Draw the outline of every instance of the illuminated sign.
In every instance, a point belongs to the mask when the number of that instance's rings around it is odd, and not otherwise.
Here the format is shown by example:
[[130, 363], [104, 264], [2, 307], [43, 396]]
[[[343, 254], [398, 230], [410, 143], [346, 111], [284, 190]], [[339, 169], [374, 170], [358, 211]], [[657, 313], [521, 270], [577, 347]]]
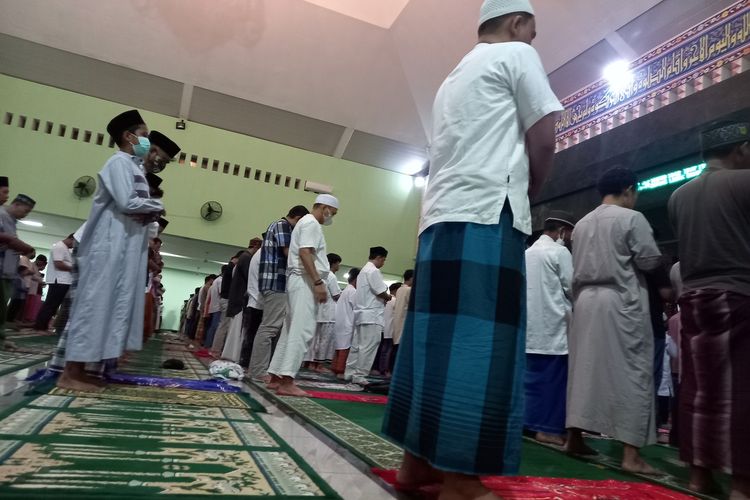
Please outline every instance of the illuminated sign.
[[637, 190], [640, 191], [644, 191], [656, 189], [667, 186], [681, 183], [694, 178], [700, 175], [706, 167], [706, 163], [702, 163], [697, 165], [692, 166], [679, 170], [654, 177], [648, 179], [638, 183]]

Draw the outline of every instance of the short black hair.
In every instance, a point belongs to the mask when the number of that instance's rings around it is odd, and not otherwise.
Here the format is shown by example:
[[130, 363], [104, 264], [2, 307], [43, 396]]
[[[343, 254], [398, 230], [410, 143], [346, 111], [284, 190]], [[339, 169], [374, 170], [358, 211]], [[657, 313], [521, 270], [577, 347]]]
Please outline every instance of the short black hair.
[[196, 287], [193, 295], [198, 294], [200, 292], [201, 288], [202, 287], [197, 287], [197, 289]]
[[204, 283], [207, 283], [208, 281], [215, 280], [217, 276], [213, 274], [206, 276], [204, 280]]
[[627, 189], [631, 187], [636, 188], [638, 180], [637, 176], [631, 169], [623, 167], [614, 167], [603, 173], [599, 178], [597, 184], [597, 189], [602, 197], [609, 195], [621, 195]]
[[41, 255], [37, 255], [35, 260], [40, 260], [46, 262], [47, 262], [48, 259], [47, 258], [45, 255], [39, 254]]
[[228, 265], [224, 264], [226, 265], [222, 265], [221, 270], [221, 274], [223, 275], [226, 271], [228, 267]]
[[292, 218], [302, 217], [310, 213], [306, 206], [301, 205], [297, 205], [297, 206], [292, 207], [287, 215], [287, 217]]
[[327, 258], [330, 265], [331, 265], [335, 263], [341, 263], [342, 261], [342, 257], [337, 254], [333, 253], [329, 253], [328, 255], [327, 253]]
[[509, 18], [517, 16], [521, 16], [526, 23], [535, 16], [526, 12], [515, 12], [489, 19], [484, 22], [479, 26], [478, 31], [479, 36], [496, 33]]
[[360, 268], [358, 268], [354, 267], [349, 270], [348, 275], [348, 283], [352, 283], [356, 281], [358, 276], [360, 273]]
[[413, 278], [414, 274], [414, 270], [412, 269], [408, 269], [403, 273], [403, 277], [404, 281], [407, 281]]
[[146, 124], [138, 124], [120, 132], [118, 137], [115, 141], [115, 142], [119, 148], [120, 147], [124, 145], [126, 141], [124, 139], [124, 135], [127, 133], [134, 133], [140, 128]]
[[157, 237], [153, 238], [153, 240], [154, 242], [163, 243], [163, 242], [160, 238]]
[[238, 259], [242, 256], [245, 251], [246, 250], [241, 250], [237, 252], [232, 258], [236, 258]]
[[389, 290], [391, 295], [395, 294], [398, 289], [403, 285], [403, 283], [397, 282], [395, 283], [394, 283], [389, 286]]
[[74, 237], [74, 233], [72, 233], [68, 235], [66, 239], [75, 239]]
[[386, 257], [388, 256], [388, 252], [385, 248], [380, 246], [376, 246], [371, 248], [370, 249], [369, 259], [371, 260], [380, 257]]

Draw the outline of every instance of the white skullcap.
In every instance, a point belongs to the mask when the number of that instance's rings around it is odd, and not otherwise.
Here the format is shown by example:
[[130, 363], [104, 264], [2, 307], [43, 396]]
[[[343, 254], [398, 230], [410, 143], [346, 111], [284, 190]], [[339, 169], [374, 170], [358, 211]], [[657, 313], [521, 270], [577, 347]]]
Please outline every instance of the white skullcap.
[[338, 209], [339, 207], [339, 202], [337, 198], [332, 195], [328, 194], [321, 194], [316, 197], [315, 204], [322, 204]]
[[534, 15], [534, 11], [529, 0], [485, 0], [480, 10], [480, 16], [479, 25], [481, 25], [488, 20], [505, 15], [518, 12], [523, 12]]

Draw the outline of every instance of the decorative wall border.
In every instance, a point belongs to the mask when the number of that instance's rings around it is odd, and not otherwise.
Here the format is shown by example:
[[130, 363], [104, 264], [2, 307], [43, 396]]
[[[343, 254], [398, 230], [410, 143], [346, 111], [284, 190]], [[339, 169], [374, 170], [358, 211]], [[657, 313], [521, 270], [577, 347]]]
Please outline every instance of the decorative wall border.
[[633, 82], [629, 87], [613, 94], [605, 80], [599, 80], [561, 101], [565, 109], [556, 125], [558, 152], [646, 114], [749, 69], [750, 65], [750, 0], [741, 0], [642, 56], [630, 65], [634, 74]]

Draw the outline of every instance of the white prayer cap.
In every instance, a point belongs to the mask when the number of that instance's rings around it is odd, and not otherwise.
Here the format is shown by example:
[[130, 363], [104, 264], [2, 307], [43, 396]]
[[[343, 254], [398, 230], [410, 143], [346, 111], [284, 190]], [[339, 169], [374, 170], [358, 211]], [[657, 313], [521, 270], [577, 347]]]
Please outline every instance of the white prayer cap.
[[480, 26], [488, 20], [505, 15], [518, 12], [522, 12], [534, 15], [534, 11], [529, 0], [485, 0], [481, 8], [479, 24]]
[[328, 194], [321, 194], [316, 197], [315, 204], [322, 204], [338, 209], [339, 207], [339, 202], [337, 198], [332, 195]]

